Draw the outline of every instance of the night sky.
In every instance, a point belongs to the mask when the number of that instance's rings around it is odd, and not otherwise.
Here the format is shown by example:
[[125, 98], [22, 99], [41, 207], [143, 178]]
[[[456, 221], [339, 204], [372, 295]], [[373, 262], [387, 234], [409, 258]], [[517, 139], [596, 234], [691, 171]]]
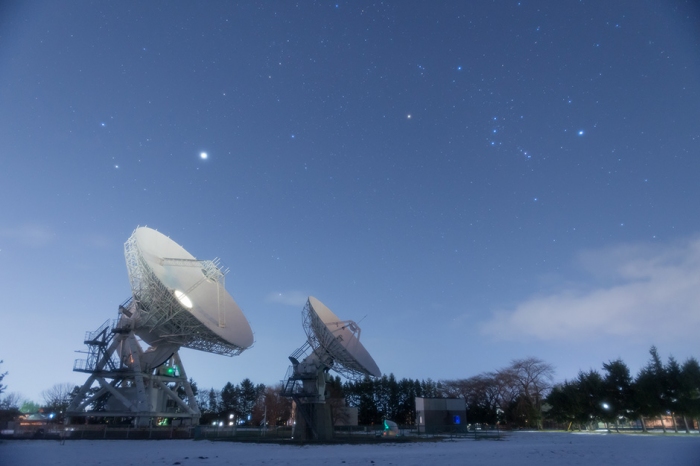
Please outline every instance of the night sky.
[[388, 1], [76, 2], [1, 2], [0, 9], [0, 291], [3, 295], [0, 352], [7, 390], [41, 402], [40, 392], [59, 382], [83, 383], [87, 375], [71, 371], [86, 332], [117, 316], [117, 306], [130, 296], [122, 245], [138, 225], [163, 231], [199, 259], [219, 258], [230, 270], [225, 283], [252, 325], [256, 345], [235, 359], [182, 349], [184, 368], [200, 387], [220, 388], [228, 381], [274, 384], [284, 377], [290, 353], [305, 342], [300, 315], [307, 295], [316, 296], [340, 317], [361, 322], [361, 338], [382, 371], [399, 377], [443, 379], [467, 377], [506, 366], [514, 358], [536, 356], [555, 365], [557, 381], [621, 356], [635, 373], [648, 359], [648, 348], [655, 343], [662, 357], [699, 357], [700, 307], [700, 8], [694, 1]]

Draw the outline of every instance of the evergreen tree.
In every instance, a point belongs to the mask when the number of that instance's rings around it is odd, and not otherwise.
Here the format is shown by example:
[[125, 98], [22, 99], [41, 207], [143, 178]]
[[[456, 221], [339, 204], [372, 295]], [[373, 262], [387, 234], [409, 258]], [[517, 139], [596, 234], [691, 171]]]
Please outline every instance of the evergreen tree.
[[22, 404], [20, 408], [20, 412], [26, 414], [30, 414], [37, 413], [41, 408], [41, 406], [37, 403], [30, 400], [25, 400]]
[[617, 359], [603, 364], [605, 374], [603, 383], [604, 395], [604, 403], [608, 406], [604, 411], [604, 420], [607, 422], [614, 421], [617, 432], [619, 432], [619, 417], [629, 418], [634, 413], [633, 404], [633, 397], [632, 378], [628, 367], [621, 359]]
[[572, 382], [566, 381], [564, 383], [555, 385], [546, 398], [546, 402], [550, 407], [548, 412], [548, 416], [558, 422], [568, 424], [567, 429], [568, 431], [574, 423], [578, 424], [580, 431], [582, 425], [588, 421], [588, 416], [586, 412], [583, 408], [582, 395], [579, 385], [576, 380]]
[[414, 425], [415, 421], [415, 400], [416, 396], [414, 383], [412, 380], [403, 378], [398, 383], [398, 393], [397, 408], [395, 416], [395, 420], [398, 424], [407, 425]]
[[242, 417], [242, 409], [240, 405], [240, 391], [238, 387], [234, 386], [231, 382], [227, 382], [220, 392], [220, 403], [217, 411], [226, 414], [233, 414], [237, 419]]
[[208, 412], [214, 414], [218, 414], [220, 409], [219, 404], [219, 395], [215, 389], [211, 388], [209, 392], [208, 401]]
[[603, 379], [599, 373], [593, 369], [587, 372], [580, 371], [577, 379], [583, 416], [585, 416], [585, 422], [582, 417], [581, 421], [586, 423], [592, 429], [592, 424], [606, 417], [606, 411], [604, 399], [605, 392]]
[[668, 362], [664, 368], [665, 378], [663, 398], [664, 402], [664, 408], [671, 414], [674, 430], [677, 434], [678, 430], [676, 415], [681, 409], [680, 399], [681, 391], [681, 368], [680, 366], [673, 356], [669, 356]]
[[435, 398], [440, 396], [438, 390], [437, 383], [432, 380], [433, 379], [428, 378], [428, 379], [421, 381], [420, 383], [422, 395], [420, 396], [427, 398]]
[[359, 384], [359, 396], [358, 419], [361, 424], [370, 425], [381, 423], [381, 417], [377, 403], [376, 390], [378, 383], [369, 377], [365, 377]]
[[241, 383], [239, 389], [239, 405], [241, 418], [248, 421], [248, 417], [252, 414], [253, 409], [259, 397], [264, 390], [264, 385], [255, 386], [249, 378], [245, 378]]
[[696, 359], [691, 357], [685, 361], [681, 368], [680, 387], [679, 398], [678, 402], [679, 410], [683, 414], [686, 432], [690, 432], [687, 420], [688, 417], [698, 420], [698, 427], [700, 427], [700, 365]]
[[[635, 401], [642, 425], [645, 432], [646, 428], [644, 421], [644, 417], [661, 417], [661, 414], [665, 412], [665, 371], [661, 360], [655, 347], [653, 345], [650, 350], [651, 359], [644, 368], [641, 369], [634, 383]], [[665, 433], [665, 426], [662, 419], [662, 427]]]

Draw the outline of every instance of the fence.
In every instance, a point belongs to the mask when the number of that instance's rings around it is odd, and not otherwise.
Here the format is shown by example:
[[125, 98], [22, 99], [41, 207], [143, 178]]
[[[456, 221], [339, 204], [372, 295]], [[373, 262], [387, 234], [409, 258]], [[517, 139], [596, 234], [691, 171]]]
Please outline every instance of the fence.
[[[214, 440], [234, 439], [238, 441], [266, 442], [295, 441], [293, 426], [268, 427], [264, 428], [227, 426], [185, 426], [139, 427], [107, 425], [74, 425], [46, 424], [38, 426], [18, 426], [10, 430], [3, 430], [0, 437], [18, 439], [51, 439], [60, 440], [101, 439], [122, 440], [135, 439], [199, 439]], [[399, 441], [415, 439], [446, 438], [497, 439], [504, 438], [504, 433], [500, 431], [464, 427], [459, 429], [454, 426], [440, 426], [426, 429], [420, 433], [415, 426], [399, 426], [398, 435], [390, 437], [385, 436], [382, 424], [369, 426], [336, 426], [334, 430], [334, 441], [363, 442], [392, 439]]]
[[48, 424], [42, 426], [18, 426], [13, 429], [4, 431], [2, 437], [18, 439], [55, 439], [59, 440], [76, 439], [183, 439], [192, 438], [194, 427], [141, 427], [98, 425], [76, 425], [68, 426]]

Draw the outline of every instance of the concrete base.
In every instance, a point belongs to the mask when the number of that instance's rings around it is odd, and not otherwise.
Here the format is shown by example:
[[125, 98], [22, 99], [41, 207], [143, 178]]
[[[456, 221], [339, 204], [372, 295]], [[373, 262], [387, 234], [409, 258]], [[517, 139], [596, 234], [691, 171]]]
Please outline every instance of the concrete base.
[[[305, 403], [297, 406], [296, 420], [295, 437], [302, 440], [317, 441], [327, 441], [333, 439], [333, 426], [331, 420], [331, 413], [330, 406], [325, 403]], [[306, 419], [309, 419], [313, 424], [313, 426], [307, 424]]]

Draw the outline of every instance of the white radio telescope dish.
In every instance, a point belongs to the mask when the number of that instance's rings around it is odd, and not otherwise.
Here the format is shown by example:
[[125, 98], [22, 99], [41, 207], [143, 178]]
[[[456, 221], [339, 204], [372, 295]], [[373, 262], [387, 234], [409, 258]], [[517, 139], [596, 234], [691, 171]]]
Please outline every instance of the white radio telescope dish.
[[373, 359], [360, 341], [361, 328], [352, 320], [343, 321], [318, 299], [310, 296], [302, 312], [302, 322], [308, 341], [289, 357], [292, 364], [288, 371], [281, 395], [293, 398], [297, 405], [297, 427], [302, 438], [314, 438], [318, 440], [327, 440], [333, 437], [333, 426], [331, 422], [330, 408], [325, 402], [327, 396], [326, 385], [330, 377], [328, 373], [331, 369], [351, 379], [358, 379], [364, 377], [381, 377], [381, 372]]
[[304, 327], [308, 340], [316, 351], [324, 351], [333, 361], [332, 369], [350, 378], [354, 378], [365, 375], [377, 377], [381, 377], [381, 372], [373, 359], [360, 341], [360, 328], [354, 321], [343, 321], [318, 299], [314, 297], [309, 297], [304, 312]]
[[[138, 227], [124, 245], [126, 263], [133, 296], [119, 306], [119, 318], [115, 321], [108, 320], [95, 331], [87, 333], [84, 342], [88, 346], [87, 359], [75, 360], [74, 371], [89, 373], [90, 377], [72, 400], [66, 414], [68, 418], [89, 416], [131, 418], [137, 427], [165, 421], [196, 424], [201, 414], [178, 352], [183, 347], [229, 356], [238, 355], [253, 344], [253, 336], [249, 323], [225, 287], [226, 270], [222, 270], [218, 260], [199, 260], [165, 235], [147, 227]], [[137, 336], [150, 346], [144, 350], [138, 341]], [[177, 392], [185, 392], [184, 400]]]
[[125, 245], [125, 254], [134, 300], [138, 302], [139, 314], [136, 331], [147, 342], [155, 336], [159, 340], [198, 350], [226, 355], [238, 355], [253, 344], [253, 335], [249, 324], [238, 305], [224, 287], [224, 272], [219, 268], [218, 260], [198, 260], [178, 244], [158, 231], [145, 227], [136, 229]]

